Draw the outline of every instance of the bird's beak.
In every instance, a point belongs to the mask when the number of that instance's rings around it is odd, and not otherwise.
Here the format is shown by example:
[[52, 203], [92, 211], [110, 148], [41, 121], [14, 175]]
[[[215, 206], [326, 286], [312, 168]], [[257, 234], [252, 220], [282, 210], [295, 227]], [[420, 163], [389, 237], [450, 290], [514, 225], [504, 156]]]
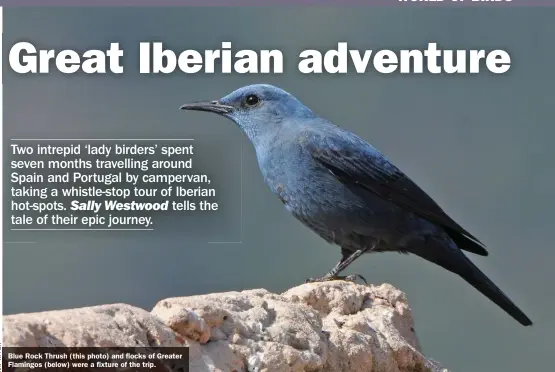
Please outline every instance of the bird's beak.
[[232, 112], [234, 108], [231, 106], [221, 104], [219, 101], [202, 101], [200, 102], [196, 102], [182, 105], [180, 108], [182, 110], [189, 110], [204, 111], [211, 112], [219, 114], [224, 114]]

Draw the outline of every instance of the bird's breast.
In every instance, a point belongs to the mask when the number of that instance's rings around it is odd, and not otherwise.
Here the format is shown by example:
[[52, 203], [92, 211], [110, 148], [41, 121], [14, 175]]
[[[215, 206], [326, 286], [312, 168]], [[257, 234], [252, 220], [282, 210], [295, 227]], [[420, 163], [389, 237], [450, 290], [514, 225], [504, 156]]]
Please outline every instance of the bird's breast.
[[267, 161], [262, 168], [265, 181], [281, 202], [292, 212], [296, 214], [326, 214], [327, 210], [336, 214], [343, 204], [356, 203], [355, 199], [348, 195], [348, 190], [328, 171], [311, 163], [311, 159], [296, 157], [288, 159], [289, 155], [284, 155], [278, 160]]

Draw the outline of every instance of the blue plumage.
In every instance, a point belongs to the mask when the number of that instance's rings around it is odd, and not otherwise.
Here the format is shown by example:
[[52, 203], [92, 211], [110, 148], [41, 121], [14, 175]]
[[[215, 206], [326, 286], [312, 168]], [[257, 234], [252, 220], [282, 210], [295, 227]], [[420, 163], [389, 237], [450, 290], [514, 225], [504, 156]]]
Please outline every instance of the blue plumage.
[[216, 101], [204, 102], [183, 105], [182, 109], [215, 112], [232, 120], [243, 130], [253, 144], [264, 180], [285, 206], [296, 218], [328, 242], [341, 247], [342, 259], [326, 276], [311, 281], [355, 278], [338, 276], [350, 263], [364, 253], [387, 251], [415, 254], [459, 275], [525, 326], [533, 324], [529, 318], [463, 254], [461, 249], [484, 256], [488, 254], [483, 244], [453, 220], [423, 191], [370, 144], [356, 135], [315, 114], [295, 97], [281, 89], [270, 85], [259, 84], [243, 87]]

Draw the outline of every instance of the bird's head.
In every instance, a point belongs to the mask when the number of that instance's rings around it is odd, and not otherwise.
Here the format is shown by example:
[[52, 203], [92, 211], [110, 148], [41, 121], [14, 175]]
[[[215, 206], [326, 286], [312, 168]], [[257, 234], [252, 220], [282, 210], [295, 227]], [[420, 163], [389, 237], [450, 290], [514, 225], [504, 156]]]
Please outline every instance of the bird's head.
[[183, 105], [180, 109], [212, 112], [230, 119], [236, 123], [253, 141], [259, 136], [275, 130], [285, 123], [293, 123], [298, 120], [312, 116], [312, 111], [302, 104], [297, 98], [285, 91], [272, 85], [262, 84], [256, 84], [240, 88], [217, 100], [197, 102]]

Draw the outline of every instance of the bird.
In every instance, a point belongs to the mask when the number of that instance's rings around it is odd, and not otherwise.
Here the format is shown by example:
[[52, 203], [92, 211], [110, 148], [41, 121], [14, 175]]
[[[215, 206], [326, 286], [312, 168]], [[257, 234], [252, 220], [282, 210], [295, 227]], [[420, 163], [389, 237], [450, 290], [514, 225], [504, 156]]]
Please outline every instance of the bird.
[[306, 282], [321, 282], [335, 280], [356, 280], [359, 274], [339, 276], [351, 263], [364, 254], [380, 252], [396, 252], [418, 256], [458, 275], [524, 326], [532, 325], [532, 321], [473, 263], [463, 251], [482, 256], [489, 256], [485, 245], [446, 214], [437, 203], [379, 151], [364, 139], [315, 113], [292, 94], [278, 87], [267, 84], [253, 84], [239, 88], [217, 100], [201, 101], [184, 104], [179, 109], [211, 112], [231, 120], [243, 131], [253, 145], [262, 176], [270, 189], [296, 219], [329, 243], [341, 247], [341, 260], [327, 274], [319, 278], [309, 278]]

